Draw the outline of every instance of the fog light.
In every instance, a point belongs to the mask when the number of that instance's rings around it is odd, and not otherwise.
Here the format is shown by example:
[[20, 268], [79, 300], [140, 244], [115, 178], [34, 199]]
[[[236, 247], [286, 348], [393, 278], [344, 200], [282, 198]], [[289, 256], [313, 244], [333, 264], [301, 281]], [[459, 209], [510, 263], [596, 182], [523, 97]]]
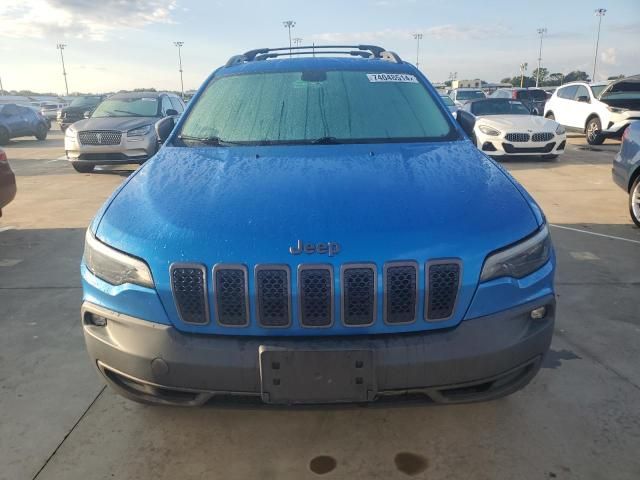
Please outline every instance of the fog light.
[[546, 306], [542, 306], [532, 310], [530, 313], [530, 318], [536, 320], [543, 319], [546, 315], [547, 309], [546, 311]]
[[90, 323], [96, 326], [101, 327], [105, 327], [107, 324], [107, 318], [105, 317], [90, 313], [89, 315], [89, 319]]

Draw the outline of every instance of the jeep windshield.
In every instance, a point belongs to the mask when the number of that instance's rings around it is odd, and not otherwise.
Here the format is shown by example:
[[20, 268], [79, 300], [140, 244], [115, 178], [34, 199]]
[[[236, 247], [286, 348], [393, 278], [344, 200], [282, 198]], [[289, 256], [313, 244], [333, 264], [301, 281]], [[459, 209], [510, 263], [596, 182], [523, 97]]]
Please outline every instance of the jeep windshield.
[[373, 73], [365, 71], [292, 71], [232, 75], [220, 77], [211, 82], [200, 96], [185, 120], [178, 137], [185, 146], [214, 145], [336, 144], [343, 143], [417, 142], [450, 140], [459, 138], [456, 130], [429, 91], [413, 75]]
[[158, 116], [158, 98], [153, 98], [141, 97], [139, 98], [114, 98], [103, 101], [95, 110], [90, 118], [117, 117], [153, 117]]

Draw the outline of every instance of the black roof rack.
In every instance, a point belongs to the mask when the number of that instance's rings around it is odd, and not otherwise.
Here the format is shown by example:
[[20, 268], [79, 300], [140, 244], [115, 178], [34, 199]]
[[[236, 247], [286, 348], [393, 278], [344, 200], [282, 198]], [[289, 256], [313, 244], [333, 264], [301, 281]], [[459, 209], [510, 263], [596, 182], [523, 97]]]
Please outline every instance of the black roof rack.
[[227, 62], [225, 68], [247, 62], [259, 61], [282, 56], [303, 55], [311, 55], [334, 54], [356, 56], [367, 58], [380, 59], [397, 63], [402, 63], [401, 59], [396, 53], [388, 51], [381, 47], [373, 45], [308, 45], [304, 46], [269, 48], [256, 49], [245, 52], [244, 54], [232, 56]]

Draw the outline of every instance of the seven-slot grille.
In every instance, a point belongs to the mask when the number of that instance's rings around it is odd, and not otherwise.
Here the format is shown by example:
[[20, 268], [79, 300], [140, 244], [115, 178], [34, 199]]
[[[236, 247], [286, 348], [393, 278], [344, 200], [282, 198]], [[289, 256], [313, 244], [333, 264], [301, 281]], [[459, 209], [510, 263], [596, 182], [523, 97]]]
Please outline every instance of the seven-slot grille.
[[207, 274], [204, 266], [192, 264], [176, 264], [171, 266], [170, 271], [172, 289], [177, 309], [180, 317], [185, 323], [198, 324], [202, 325], [209, 323], [209, 317], [207, 297]]
[[[340, 315], [343, 326], [358, 327], [372, 325], [377, 321], [378, 302], [377, 267], [374, 263], [343, 264], [340, 270]], [[291, 273], [288, 265], [256, 265], [252, 289], [255, 294], [255, 317], [259, 325], [266, 328], [286, 328], [292, 325], [292, 310]], [[334, 278], [332, 265], [307, 264], [298, 266], [296, 306], [300, 325], [304, 327], [331, 327], [334, 322]], [[383, 296], [383, 321], [390, 325], [408, 324], [416, 321], [422, 299], [419, 293], [419, 265], [413, 261], [395, 261], [384, 264], [383, 281], [380, 291]], [[219, 325], [233, 327], [242, 327], [250, 324], [249, 287], [248, 271], [245, 265], [218, 264], [213, 268], [213, 312]], [[462, 275], [461, 261], [456, 260], [438, 260], [425, 263], [424, 320], [433, 322], [447, 320], [454, 314]], [[175, 264], [170, 268], [171, 285], [177, 310], [183, 322], [202, 325], [209, 323], [207, 272], [205, 266], [194, 264]]]
[[122, 132], [116, 131], [105, 131], [90, 130], [88, 131], [79, 131], [78, 136], [79, 140], [82, 145], [119, 145], [121, 141]]
[[460, 264], [456, 263], [436, 261], [428, 263], [426, 270], [427, 298], [427, 303], [425, 306], [425, 319], [429, 321], [436, 321], [448, 319], [452, 316], [458, 293], [460, 282]]
[[531, 136], [527, 133], [508, 133], [504, 136], [506, 140], [512, 142], [528, 142]]
[[215, 311], [217, 322], [224, 326], [233, 326], [238, 327], [248, 325], [249, 319], [247, 268], [242, 265], [216, 265], [213, 270], [214, 280]]
[[539, 133], [534, 133], [531, 138], [533, 142], [546, 142], [550, 140], [554, 137], [554, 134], [550, 132], [537, 132]]
[[350, 326], [364, 326], [373, 324], [375, 322], [377, 309], [377, 296], [376, 269], [375, 265], [369, 264], [353, 264], [349, 265], [343, 265], [341, 271], [341, 279], [342, 305], [341, 309], [343, 324]]

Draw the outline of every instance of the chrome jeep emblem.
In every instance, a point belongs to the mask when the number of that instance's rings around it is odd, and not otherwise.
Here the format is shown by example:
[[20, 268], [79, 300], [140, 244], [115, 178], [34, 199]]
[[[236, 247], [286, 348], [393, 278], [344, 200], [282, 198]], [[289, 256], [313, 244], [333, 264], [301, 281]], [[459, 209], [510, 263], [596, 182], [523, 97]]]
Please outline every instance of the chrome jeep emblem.
[[298, 240], [296, 246], [290, 246], [289, 249], [290, 254], [295, 255], [299, 255], [303, 253], [310, 254], [316, 253], [321, 254], [327, 254], [331, 257], [339, 253], [341, 249], [339, 244], [335, 242], [320, 242], [315, 244], [311, 243], [305, 243], [301, 240]]

